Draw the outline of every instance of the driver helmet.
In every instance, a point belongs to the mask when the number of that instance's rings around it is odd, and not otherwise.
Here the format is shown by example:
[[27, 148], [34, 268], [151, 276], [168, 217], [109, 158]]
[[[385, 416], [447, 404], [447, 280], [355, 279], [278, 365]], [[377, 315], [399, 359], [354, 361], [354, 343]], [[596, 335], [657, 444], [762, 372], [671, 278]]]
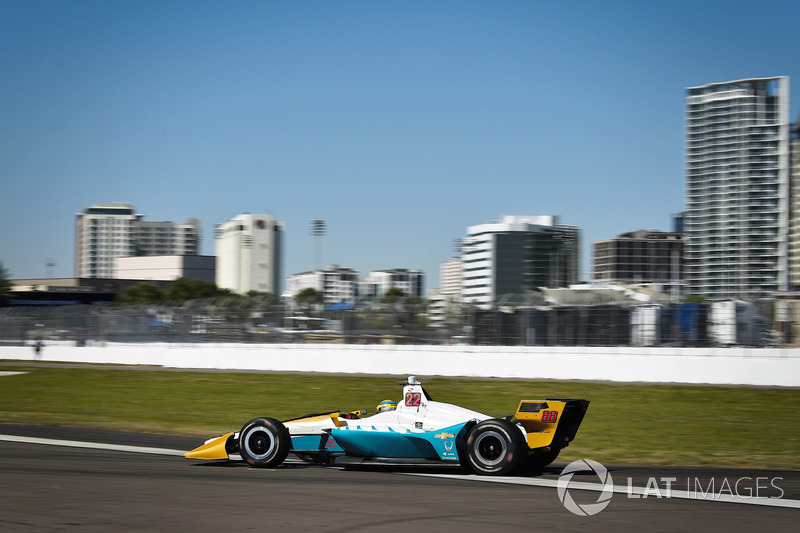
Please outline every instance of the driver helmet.
[[391, 400], [384, 400], [378, 404], [376, 409], [377, 413], [380, 413], [395, 410], [397, 406], [396, 402]]

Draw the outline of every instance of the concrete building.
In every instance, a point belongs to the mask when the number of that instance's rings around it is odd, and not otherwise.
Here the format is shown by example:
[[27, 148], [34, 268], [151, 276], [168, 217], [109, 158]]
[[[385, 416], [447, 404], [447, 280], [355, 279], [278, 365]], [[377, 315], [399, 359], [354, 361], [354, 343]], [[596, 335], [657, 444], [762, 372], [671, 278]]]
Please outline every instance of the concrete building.
[[462, 289], [462, 261], [460, 257], [452, 257], [440, 265], [440, 288], [430, 290], [426, 298], [428, 303], [427, 313], [432, 328], [442, 328], [454, 324], [456, 316], [460, 317], [461, 311]]
[[215, 245], [217, 261], [216, 268], [216, 283], [219, 288], [228, 289], [236, 293], [245, 294], [251, 291], [265, 292], [281, 294], [281, 267], [283, 255], [283, 234], [285, 230], [284, 222], [274, 220], [270, 214], [240, 214], [229, 221], [216, 226], [215, 235]]
[[134, 244], [137, 256], [163, 256], [170, 255], [187, 256], [199, 254], [201, 230], [200, 221], [196, 219], [190, 219], [181, 224], [170, 222], [152, 222], [140, 220], [134, 225]]
[[542, 287], [562, 287], [577, 283], [579, 267], [580, 232], [576, 226], [560, 224], [556, 216], [547, 215], [543, 216], [504, 216], [501, 221], [472, 226], [467, 229], [468, 234], [463, 243], [462, 253], [463, 269], [463, 300], [485, 308], [509, 295], [522, 295], [530, 291], [536, 291]]
[[593, 245], [594, 271], [593, 278], [595, 282], [618, 284], [628, 284], [677, 283], [682, 280], [682, 271], [683, 233], [670, 233], [653, 230], [640, 230], [619, 235], [617, 238], [595, 241]]
[[159, 256], [119, 257], [114, 260], [115, 279], [124, 279], [170, 281], [180, 278], [202, 281], [215, 284], [215, 273], [216, 257], [212, 256], [184, 255], [166, 255]]
[[423, 297], [424, 293], [424, 273], [419, 270], [398, 268], [394, 269], [373, 271], [366, 277], [361, 280], [359, 292], [361, 296], [369, 296], [377, 300], [391, 288], [396, 288], [402, 291], [408, 296]]
[[180, 225], [172, 222], [146, 222], [141, 219], [145, 216], [137, 213], [135, 207], [127, 203], [104, 203], [94, 205], [76, 214], [75, 239], [75, 275], [80, 278], [114, 278], [114, 259], [121, 257], [160, 255], [197, 255], [200, 245], [201, 233], [200, 222], [193, 218]]
[[359, 279], [358, 272], [351, 268], [332, 265], [326, 269], [300, 273], [292, 275], [287, 279], [288, 287], [285, 296], [291, 298], [307, 288], [311, 288], [322, 293], [326, 304], [345, 302], [355, 306], [359, 292]]
[[75, 277], [80, 278], [113, 278], [114, 257], [136, 256], [135, 230], [134, 225], [144, 216], [137, 213], [133, 205], [125, 203], [108, 203], [94, 205], [76, 214], [75, 229]]
[[443, 296], [453, 296], [460, 300], [462, 293], [462, 286], [463, 266], [462, 259], [458, 257], [453, 257], [441, 264], [440, 271], [440, 286], [439, 293]]
[[788, 288], [789, 178], [789, 81], [786, 76], [740, 80], [687, 88], [686, 93], [686, 193], [684, 265], [687, 288], [690, 293], [711, 298], [732, 298], [749, 299]]

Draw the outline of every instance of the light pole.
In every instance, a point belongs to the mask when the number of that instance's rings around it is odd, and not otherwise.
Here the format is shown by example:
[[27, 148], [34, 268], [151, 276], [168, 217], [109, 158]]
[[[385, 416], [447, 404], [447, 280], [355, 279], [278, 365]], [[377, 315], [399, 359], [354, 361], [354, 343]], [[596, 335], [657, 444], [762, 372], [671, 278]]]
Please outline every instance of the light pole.
[[325, 234], [326, 230], [327, 220], [321, 219], [312, 219], [310, 227], [311, 234], [315, 239], [315, 253], [314, 264], [315, 270], [321, 270], [321, 239]]

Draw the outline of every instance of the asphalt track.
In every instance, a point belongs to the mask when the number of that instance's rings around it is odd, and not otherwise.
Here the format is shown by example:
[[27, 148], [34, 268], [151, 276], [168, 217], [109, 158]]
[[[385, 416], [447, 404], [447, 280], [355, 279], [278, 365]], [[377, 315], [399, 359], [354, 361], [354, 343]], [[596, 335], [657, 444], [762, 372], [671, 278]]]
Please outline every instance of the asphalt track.
[[[45, 426], [0, 425], [0, 531], [260, 531], [427, 531], [529, 531], [533, 530], [578, 531], [646, 530], [651, 531], [796, 531], [800, 513], [800, 471], [653, 467], [606, 465], [614, 480], [615, 492], [601, 512], [591, 516], [578, 516], [564, 508], [555, 486], [566, 463], [558, 463], [539, 475], [498, 479], [472, 476], [450, 469], [368, 469], [348, 470], [291, 462], [275, 469], [254, 469], [241, 463], [197, 462], [184, 459], [180, 453], [199, 444], [198, 439]], [[599, 502], [601, 481], [594, 473], [582, 473], [572, 478], [595, 490], [576, 490], [572, 483], [568, 491], [574, 502], [584, 507]], [[706, 499], [686, 499], [695, 488]]]

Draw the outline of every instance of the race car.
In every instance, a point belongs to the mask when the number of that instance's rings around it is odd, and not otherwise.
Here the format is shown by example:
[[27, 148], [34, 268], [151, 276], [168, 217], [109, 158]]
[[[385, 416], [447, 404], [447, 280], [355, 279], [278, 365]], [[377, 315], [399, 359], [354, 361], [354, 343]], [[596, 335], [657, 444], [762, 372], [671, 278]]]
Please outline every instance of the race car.
[[439, 464], [460, 465], [480, 475], [505, 475], [529, 469], [541, 469], [555, 460], [561, 450], [573, 440], [587, 410], [590, 401], [582, 399], [521, 400], [515, 414], [502, 418], [496, 418], [452, 404], [434, 401], [415, 376], [410, 376], [403, 387], [403, 398], [398, 402], [387, 400], [380, 403], [374, 416], [366, 416], [366, 411], [344, 412], [339, 411], [310, 415], [282, 422], [270, 417], [261, 417], [248, 421], [239, 432], [231, 432], [208, 440], [201, 446], [185, 454], [188, 459], [242, 460], [255, 467], [278, 467], [291, 453], [304, 460], [324, 464], [349, 466], [365, 464], [402, 465]]

